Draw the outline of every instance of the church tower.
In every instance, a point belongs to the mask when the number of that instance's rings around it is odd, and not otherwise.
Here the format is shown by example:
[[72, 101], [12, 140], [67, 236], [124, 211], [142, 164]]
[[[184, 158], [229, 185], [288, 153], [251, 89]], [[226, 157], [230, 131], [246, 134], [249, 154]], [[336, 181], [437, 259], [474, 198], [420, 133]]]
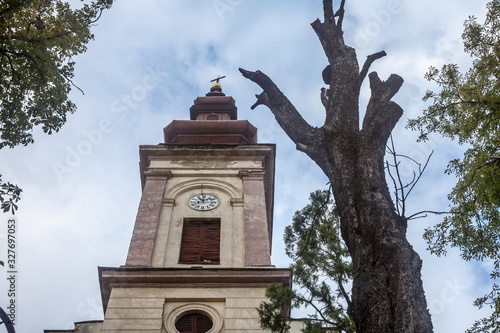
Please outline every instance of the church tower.
[[165, 144], [140, 146], [140, 172], [142, 184], [142, 195], [125, 265], [117, 268], [99, 267], [99, 275], [105, 316], [98, 332], [174, 333], [181, 332], [213, 333], [224, 332], [262, 332], [256, 309], [265, 298], [265, 288], [272, 283], [291, 284], [290, 270], [273, 268], [270, 261], [273, 219], [275, 144], [257, 144], [257, 130], [249, 121], [237, 119], [237, 109], [233, 98], [224, 94], [219, 83], [220, 76], [206, 96], [196, 98], [190, 110], [190, 120], [175, 120], [164, 128]]

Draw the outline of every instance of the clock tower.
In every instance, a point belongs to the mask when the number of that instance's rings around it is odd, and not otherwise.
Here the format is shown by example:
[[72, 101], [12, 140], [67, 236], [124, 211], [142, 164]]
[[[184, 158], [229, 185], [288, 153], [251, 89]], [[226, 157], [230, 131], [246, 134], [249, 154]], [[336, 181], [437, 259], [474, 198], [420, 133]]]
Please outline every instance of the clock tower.
[[265, 288], [272, 283], [291, 284], [290, 270], [272, 267], [270, 259], [273, 222], [273, 205], [275, 144], [257, 144], [257, 130], [249, 121], [237, 119], [237, 109], [233, 98], [224, 94], [219, 83], [220, 76], [206, 96], [196, 98], [190, 110], [190, 120], [174, 120], [164, 128], [164, 144], [140, 146], [140, 173], [142, 185], [142, 195], [125, 265], [117, 268], [99, 267], [99, 275], [105, 316], [99, 332], [173, 333], [180, 332], [262, 332], [256, 309], [265, 298]]

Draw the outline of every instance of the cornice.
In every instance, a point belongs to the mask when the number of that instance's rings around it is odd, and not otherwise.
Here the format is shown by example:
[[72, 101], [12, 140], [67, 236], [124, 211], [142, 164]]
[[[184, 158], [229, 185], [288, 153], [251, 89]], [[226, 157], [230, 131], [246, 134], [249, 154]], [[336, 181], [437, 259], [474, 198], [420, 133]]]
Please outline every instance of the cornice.
[[291, 273], [290, 269], [276, 268], [222, 268], [218, 269], [214, 268], [163, 268], [129, 267], [112, 268], [106, 267], [99, 267], [99, 278], [101, 289], [101, 294], [104, 311], [106, 311], [112, 288], [226, 288], [265, 287], [272, 283], [280, 283], [287, 286], [291, 286]]

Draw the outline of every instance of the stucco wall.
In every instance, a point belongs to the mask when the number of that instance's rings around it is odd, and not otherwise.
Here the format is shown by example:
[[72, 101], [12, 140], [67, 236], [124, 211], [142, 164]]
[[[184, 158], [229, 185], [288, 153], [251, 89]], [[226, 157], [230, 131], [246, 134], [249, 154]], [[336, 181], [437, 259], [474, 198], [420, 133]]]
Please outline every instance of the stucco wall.
[[259, 288], [171, 288], [113, 288], [101, 332], [117, 332], [166, 333], [166, 319], [172, 319], [169, 315], [177, 309], [188, 304], [201, 304], [216, 310], [223, 320], [221, 332], [233, 333], [263, 332], [258, 323], [258, 314], [256, 308], [265, 298], [265, 287]]
[[[221, 222], [220, 262], [217, 267], [226, 268], [239, 268], [249, 266], [271, 266], [270, 258], [272, 222], [272, 202], [274, 171], [274, 145], [249, 145], [243, 147], [220, 146], [212, 147], [154, 146], [141, 147], [141, 169], [144, 187], [127, 261], [127, 266], [176, 267], [187, 267], [178, 263], [182, 236], [183, 221], [187, 218], [218, 218]], [[203, 193], [214, 195], [221, 203], [213, 210], [199, 211], [192, 208], [187, 203], [192, 196]]]

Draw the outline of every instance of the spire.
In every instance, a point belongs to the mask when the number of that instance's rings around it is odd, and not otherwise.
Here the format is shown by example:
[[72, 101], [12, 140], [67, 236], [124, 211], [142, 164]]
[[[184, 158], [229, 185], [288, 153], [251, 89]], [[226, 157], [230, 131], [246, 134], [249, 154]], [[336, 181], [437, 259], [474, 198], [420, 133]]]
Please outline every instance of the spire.
[[222, 79], [226, 77], [227, 76], [222, 76], [222, 78], [219, 74], [217, 78], [210, 81], [211, 82], [215, 82], [212, 86], [209, 93], [206, 94], [206, 96], [225, 96], [224, 92], [223, 94], [222, 91], [222, 87], [220, 83], [218, 82]]
[[222, 91], [222, 87], [219, 81], [227, 76], [219, 76], [209, 82], [214, 82], [209, 92], [203, 97], [199, 97], [194, 100], [194, 104], [190, 110], [190, 120], [237, 120], [237, 110], [234, 99], [230, 96], [226, 96]]
[[197, 97], [190, 109], [190, 120], [175, 120], [164, 128], [165, 143], [180, 144], [226, 144], [230, 145], [253, 144], [257, 143], [257, 129], [246, 120], [238, 120], [237, 115], [237, 108], [235, 104], [235, 100], [230, 96], [226, 96], [222, 91], [221, 84], [218, 82], [226, 76], [219, 76], [209, 82], [214, 82], [209, 92], [205, 96]]

